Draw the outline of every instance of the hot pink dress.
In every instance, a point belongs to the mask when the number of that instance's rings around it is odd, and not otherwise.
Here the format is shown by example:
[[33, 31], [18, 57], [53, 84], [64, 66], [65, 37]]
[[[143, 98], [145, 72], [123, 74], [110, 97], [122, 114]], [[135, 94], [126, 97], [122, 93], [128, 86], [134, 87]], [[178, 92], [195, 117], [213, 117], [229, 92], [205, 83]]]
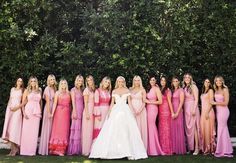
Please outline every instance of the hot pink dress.
[[[96, 139], [101, 129], [106, 118], [107, 114], [108, 113], [111, 99], [111, 96], [109, 91], [105, 91], [99, 88], [95, 91], [95, 98], [94, 96], [95, 101], [94, 108], [94, 113], [93, 113], [95, 118], [94, 122], [93, 139]], [[95, 117], [101, 117], [101, 121], [100, 121]]]
[[194, 95], [189, 93], [187, 90], [187, 88], [185, 88], [184, 91], [185, 97], [184, 106], [185, 124], [185, 132], [187, 139], [187, 144], [189, 152], [194, 150], [194, 132], [196, 129], [198, 133], [199, 143], [199, 150], [201, 150], [201, 141], [200, 136], [201, 138], [200, 131], [200, 116], [199, 107], [195, 108], [196, 112], [196, 115], [192, 117], [191, 108], [193, 108], [195, 102]]
[[209, 93], [207, 93], [201, 95], [201, 108], [202, 106], [201, 113], [200, 123], [201, 129], [201, 134], [203, 145], [203, 152], [206, 153], [214, 153], [216, 144], [215, 143], [215, 134], [216, 136], [215, 127], [215, 114], [213, 108], [211, 108], [211, 110], [209, 114], [209, 119], [206, 119], [206, 114], [208, 114], [208, 112], [210, 105]]
[[[184, 131], [184, 120], [183, 109], [178, 115], [178, 117], [174, 119], [171, 120], [171, 129], [172, 145], [173, 153], [176, 154], [186, 154], [185, 134]], [[173, 93], [172, 97], [173, 111], [176, 113], [178, 109], [180, 102], [180, 94], [183, 93], [184, 93], [182, 88], [176, 89]]]
[[[161, 148], [159, 141], [158, 131], [157, 128], [156, 123], [156, 119], [158, 112], [158, 106], [155, 104], [147, 104], [147, 112], [148, 130], [148, 155], [164, 155], [164, 153]], [[149, 92], [147, 94], [147, 99], [151, 101], [157, 101], [157, 97], [156, 95], [155, 88], [151, 88]]]
[[22, 91], [21, 89], [17, 90], [16, 88], [12, 88], [10, 94], [10, 96], [9, 103], [8, 103], [6, 111], [4, 124], [2, 137], [3, 139], [14, 143], [18, 145], [20, 145], [21, 134], [22, 122], [22, 114], [21, 109], [19, 109], [16, 111], [15, 112], [11, 111], [11, 108], [18, 106], [21, 104], [22, 95]]
[[[45, 104], [43, 118], [43, 120], [40, 139], [39, 149], [38, 153], [42, 155], [48, 155], [48, 147], [51, 131], [52, 122], [52, 118], [49, 118], [48, 111]], [[49, 103], [50, 111], [52, 112], [54, 98], [55, 94], [55, 90], [54, 89], [47, 86], [44, 91], [43, 96], [43, 97], [46, 101], [46, 96], [48, 97], [50, 101]]]
[[[229, 116], [230, 113], [228, 107], [226, 106], [222, 106], [216, 105], [217, 127], [218, 125], [217, 134], [217, 144], [215, 154], [216, 157], [233, 157], [233, 149], [230, 137], [228, 128], [227, 123]], [[215, 98], [216, 102], [223, 102], [224, 100], [224, 96], [221, 94], [216, 94], [215, 92]]]
[[53, 118], [52, 130], [49, 145], [49, 153], [58, 155], [59, 154], [65, 154], [65, 153], [67, 149], [69, 137], [70, 121], [70, 105], [71, 101], [70, 94], [66, 92], [67, 93], [61, 93], [57, 92], [58, 94], [58, 98], [56, 110], [55, 110]]
[[[140, 131], [143, 142], [146, 149], [147, 151], [148, 143], [148, 139], [147, 122], [147, 114], [146, 107], [144, 107], [141, 113], [139, 115], [135, 115], [135, 116], [137, 123], [138, 127]], [[141, 108], [143, 104], [143, 100], [142, 91], [138, 91], [140, 92], [132, 93], [131, 94], [131, 102], [134, 110], [138, 112], [140, 112], [141, 110]]]
[[37, 92], [32, 92], [28, 94], [27, 99], [28, 101], [26, 105], [25, 106], [25, 113], [28, 117], [30, 119], [23, 118], [22, 134], [21, 139], [20, 154], [22, 155], [26, 155], [31, 156], [36, 155], [37, 144], [38, 140], [39, 127], [41, 116], [40, 99], [41, 101], [41, 93]]
[[159, 107], [159, 112], [158, 117], [159, 121], [158, 126], [159, 138], [161, 147], [164, 153], [168, 155], [172, 155], [172, 147], [171, 130], [171, 113], [168, 102], [167, 97], [167, 95], [171, 96], [171, 92], [170, 90], [166, 90], [164, 94], [162, 96], [162, 103]]
[[93, 137], [94, 119], [93, 115], [94, 109], [94, 92], [91, 91], [87, 88], [86, 87], [82, 95], [88, 95], [88, 112], [90, 116], [90, 119], [88, 120], [86, 119], [86, 115], [85, 110], [83, 111], [82, 126], [82, 155], [87, 156], [90, 154], [91, 148], [93, 141]]
[[75, 98], [75, 105], [77, 114], [77, 118], [76, 120], [72, 119], [72, 122], [70, 130], [70, 138], [69, 145], [67, 153], [69, 155], [81, 154], [82, 151], [81, 146], [81, 141], [82, 123], [82, 117], [84, 106], [84, 102], [82, 92], [77, 89], [75, 87], [71, 89], [71, 92], [74, 92]]

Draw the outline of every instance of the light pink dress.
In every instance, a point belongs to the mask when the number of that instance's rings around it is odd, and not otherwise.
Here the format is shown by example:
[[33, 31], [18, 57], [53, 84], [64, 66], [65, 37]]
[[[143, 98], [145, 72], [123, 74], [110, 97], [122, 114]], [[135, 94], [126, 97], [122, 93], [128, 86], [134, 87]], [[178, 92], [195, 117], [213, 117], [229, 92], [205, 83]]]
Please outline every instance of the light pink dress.
[[[40, 140], [39, 149], [38, 153], [42, 155], [48, 155], [48, 149], [49, 141], [51, 133], [52, 122], [52, 118], [49, 118], [48, 112], [45, 104], [43, 117], [43, 121], [42, 126]], [[45, 89], [43, 95], [43, 97], [46, 101], [46, 95], [49, 98], [50, 102], [49, 101], [50, 112], [52, 112], [54, 98], [55, 94], [55, 90], [52, 88], [48, 86]]]
[[[158, 155], [164, 155], [164, 153], [161, 148], [159, 141], [158, 131], [157, 128], [156, 123], [156, 119], [158, 112], [158, 106], [155, 104], [147, 104], [147, 110], [148, 128], [148, 155], [153, 155], [151, 156]], [[154, 88], [151, 88], [149, 92], [147, 94], [147, 99], [151, 101], [157, 101], [157, 98], [156, 93]]]
[[83, 111], [82, 126], [82, 155], [87, 156], [90, 154], [91, 148], [93, 141], [93, 135], [94, 119], [93, 115], [94, 109], [94, 92], [91, 91], [87, 88], [86, 87], [82, 95], [88, 95], [88, 112], [90, 116], [90, 119], [88, 120], [86, 119], [86, 115], [85, 110]]
[[[109, 91], [105, 91], [99, 88], [95, 91], [94, 101], [95, 99], [94, 109], [94, 113], [93, 113], [95, 118], [94, 122], [93, 139], [96, 139], [99, 134], [100, 131], [106, 118], [107, 114], [108, 113], [111, 99], [111, 96]], [[100, 121], [95, 117], [101, 117], [101, 121]]]
[[162, 103], [159, 107], [159, 112], [158, 117], [159, 121], [158, 126], [159, 138], [161, 147], [164, 153], [168, 155], [172, 155], [172, 147], [171, 130], [171, 113], [167, 98], [168, 95], [171, 96], [171, 92], [170, 90], [166, 90], [164, 94], [162, 96]]
[[[217, 134], [217, 144], [215, 154], [216, 157], [233, 157], [233, 149], [230, 137], [227, 123], [229, 116], [230, 113], [228, 107], [226, 106], [222, 106], [216, 105], [217, 127], [218, 125]], [[223, 102], [224, 100], [224, 96], [221, 94], [216, 94], [215, 92], [215, 98], [216, 102]]]
[[215, 128], [215, 114], [213, 108], [211, 108], [211, 110], [209, 114], [209, 119], [206, 119], [206, 114], [208, 114], [208, 112], [210, 105], [209, 93], [207, 93], [201, 95], [201, 116], [200, 120], [201, 130], [201, 134], [203, 146], [203, 152], [206, 153], [214, 153], [215, 151], [216, 144], [215, 143], [215, 137], [216, 133]]
[[[139, 115], [135, 115], [135, 116], [137, 123], [139, 129], [141, 134], [142, 140], [147, 151], [148, 142], [148, 138], [147, 123], [147, 114], [146, 107], [144, 107], [142, 111]], [[131, 102], [134, 109], [139, 112], [140, 111], [143, 104], [143, 100], [142, 91], [138, 91], [140, 92], [132, 93], [131, 94]]]
[[23, 118], [22, 134], [21, 139], [20, 154], [22, 155], [26, 155], [31, 156], [36, 155], [37, 144], [38, 140], [39, 127], [41, 116], [40, 99], [41, 101], [41, 93], [36, 92], [32, 92], [28, 94], [27, 99], [28, 101], [26, 105], [25, 106], [25, 113], [29, 118], [30, 119]]
[[199, 143], [199, 150], [201, 150], [201, 141], [200, 136], [201, 138], [200, 131], [200, 116], [199, 107], [195, 108], [196, 112], [196, 115], [192, 117], [191, 108], [193, 108], [195, 102], [194, 95], [189, 93], [187, 90], [187, 88], [185, 88], [184, 91], [185, 97], [184, 106], [185, 124], [185, 132], [187, 140], [187, 146], [189, 151], [193, 151], [194, 149], [194, 133], [196, 129], [198, 133]]
[[68, 146], [69, 135], [70, 123], [70, 107], [71, 101], [70, 94], [66, 92], [67, 93], [61, 93], [57, 92], [58, 94], [58, 98], [57, 105], [56, 109], [54, 113], [52, 127], [51, 135], [49, 145], [49, 153], [58, 155], [59, 154], [65, 154]]
[[11, 111], [11, 108], [18, 106], [21, 104], [22, 95], [22, 91], [21, 89], [17, 90], [16, 88], [12, 88], [10, 94], [10, 96], [9, 103], [8, 103], [6, 111], [4, 124], [2, 137], [3, 139], [14, 143], [18, 145], [20, 145], [21, 134], [22, 122], [22, 114], [21, 109], [19, 109], [16, 111], [15, 112]]

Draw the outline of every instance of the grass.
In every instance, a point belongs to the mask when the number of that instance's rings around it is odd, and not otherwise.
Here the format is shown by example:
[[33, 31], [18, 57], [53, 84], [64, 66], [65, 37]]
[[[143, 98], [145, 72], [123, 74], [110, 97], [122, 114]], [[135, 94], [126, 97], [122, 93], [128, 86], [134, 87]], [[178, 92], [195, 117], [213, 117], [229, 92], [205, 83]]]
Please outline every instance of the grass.
[[27, 156], [21, 156], [9, 157], [5, 155], [8, 153], [8, 150], [0, 150], [0, 163], [11, 163], [15, 162], [20, 163], [50, 163], [54, 162], [59, 163], [101, 163], [103, 162], [108, 163], [113, 162], [117, 163], [121, 162], [123, 163], [127, 162], [132, 163], [132, 162], [143, 163], [212, 163], [236, 163], [236, 155], [232, 158], [216, 158], [212, 156], [206, 156], [202, 155], [194, 156], [190, 155], [176, 156], [164, 156], [150, 157], [147, 159], [143, 160], [131, 161], [126, 160], [128, 159], [116, 160], [99, 160], [89, 159], [85, 157], [77, 156], [66, 156], [62, 157], [58, 156], [35, 156], [31, 157]]

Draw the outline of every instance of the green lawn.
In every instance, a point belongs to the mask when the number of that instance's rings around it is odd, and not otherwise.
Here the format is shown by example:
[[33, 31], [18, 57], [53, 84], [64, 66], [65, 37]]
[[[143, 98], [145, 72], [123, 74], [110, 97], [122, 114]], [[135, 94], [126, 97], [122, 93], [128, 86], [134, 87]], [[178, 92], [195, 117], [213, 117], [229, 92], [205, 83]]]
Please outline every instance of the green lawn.
[[0, 163], [11, 163], [15, 162], [20, 163], [45, 163], [49, 162], [62, 163], [60, 162], [67, 163], [94, 163], [107, 162], [105, 163], [114, 162], [124, 162], [122, 163], [128, 162], [153, 163], [204, 163], [211, 163], [209, 162], [218, 163], [236, 163], [236, 156], [233, 158], [217, 158], [210, 156], [205, 156], [201, 155], [197, 156], [188, 155], [180, 156], [167, 156], [151, 157], [147, 159], [143, 160], [133, 161], [128, 161], [127, 159], [117, 160], [90, 160], [85, 157], [71, 156], [66, 156], [62, 157], [56, 156], [38, 156], [30, 157], [20, 156], [12, 157], [8, 157], [5, 155], [9, 152], [6, 150], [0, 150]]

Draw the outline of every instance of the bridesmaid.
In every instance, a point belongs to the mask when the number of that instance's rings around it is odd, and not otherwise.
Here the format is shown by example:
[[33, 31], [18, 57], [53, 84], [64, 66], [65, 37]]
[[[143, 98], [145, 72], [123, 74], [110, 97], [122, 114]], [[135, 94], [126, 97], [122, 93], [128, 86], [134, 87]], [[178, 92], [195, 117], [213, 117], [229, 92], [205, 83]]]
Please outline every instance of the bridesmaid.
[[47, 86], [44, 91], [43, 96], [46, 102], [45, 104], [43, 118], [43, 122], [41, 131], [41, 135], [40, 140], [39, 149], [38, 153], [42, 155], [48, 155], [48, 146], [51, 132], [52, 118], [52, 112], [53, 102], [55, 94], [57, 88], [56, 87], [57, 84], [55, 76], [51, 74], [51, 75], [48, 76], [47, 81]]
[[184, 92], [182, 88], [180, 88], [180, 82], [178, 78], [179, 77], [174, 77], [173, 76], [171, 85], [172, 91], [172, 97], [173, 111], [171, 123], [172, 147], [174, 155], [175, 154], [186, 154], [185, 136], [184, 131], [184, 117], [183, 112], [184, 96]]
[[173, 114], [173, 108], [171, 100], [171, 92], [167, 85], [167, 78], [163, 76], [162, 78], [161, 76], [161, 82], [160, 80], [161, 87], [162, 99], [162, 103], [159, 107], [159, 111], [158, 118], [159, 119], [158, 128], [160, 144], [163, 151], [166, 155], [172, 155], [172, 150], [171, 131], [171, 118]]
[[15, 87], [11, 88], [10, 95], [6, 111], [4, 125], [3, 130], [2, 139], [10, 143], [11, 152], [7, 155], [10, 156], [14, 156], [18, 153], [20, 144], [21, 133], [22, 123], [22, 114], [21, 110], [22, 104], [21, 106], [22, 97], [24, 89], [24, 84], [22, 78], [18, 78], [16, 82]]
[[84, 80], [83, 76], [79, 75], [78, 75], [75, 80], [74, 86], [71, 90], [72, 107], [73, 109], [71, 117], [72, 121], [71, 127], [70, 130], [70, 139], [67, 154], [70, 155], [77, 155], [81, 154], [82, 151], [81, 146], [81, 140], [82, 122], [82, 115], [84, 107], [83, 96], [82, 91], [83, 93], [84, 85]]
[[215, 129], [215, 114], [212, 106], [211, 103], [214, 99], [214, 92], [211, 84], [209, 79], [205, 79], [202, 90], [201, 99], [201, 115], [200, 122], [201, 134], [203, 145], [203, 150], [204, 154], [208, 154], [216, 152], [215, 151], [215, 134], [216, 136]]
[[36, 77], [30, 77], [27, 88], [24, 92], [23, 97], [23, 103], [25, 106], [22, 110], [24, 115], [23, 122], [21, 139], [20, 154], [22, 155], [26, 155], [31, 156], [36, 155], [37, 144], [38, 138], [39, 128], [41, 116], [41, 109], [42, 105], [41, 94], [42, 92], [40, 87], [39, 89], [38, 81]]
[[146, 101], [147, 105], [147, 113], [148, 131], [148, 155], [154, 156], [159, 155], [164, 155], [164, 153], [161, 148], [159, 141], [158, 131], [156, 125], [156, 119], [158, 112], [158, 105], [162, 104], [162, 95], [160, 90], [156, 83], [156, 79], [155, 77], [151, 77], [149, 83], [150, 81], [150, 87], [151, 87], [148, 93], [147, 92], [147, 97]]
[[58, 90], [55, 95], [54, 100], [52, 113], [53, 119], [51, 135], [49, 143], [49, 153], [55, 155], [64, 156], [68, 145], [69, 134], [70, 122], [70, 104], [71, 100], [70, 95], [68, 88], [68, 84], [66, 80], [62, 79], [59, 83], [59, 87]]
[[229, 92], [228, 87], [224, 84], [224, 80], [222, 76], [216, 76], [214, 80], [214, 84], [215, 94], [214, 93], [215, 98], [215, 102], [211, 102], [213, 103], [211, 104], [216, 106], [217, 126], [218, 126], [217, 133], [217, 142], [215, 154], [216, 157], [233, 157], [233, 149], [230, 137], [228, 128], [227, 123], [229, 116], [228, 101], [229, 103]]
[[199, 92], [197, 87], [192, 77], [189, 73], [188, 73], [184, 75], [183, 87], [185, 96], [184, 106], [185, 124], [185, 131], [187, 138], [188, 151], [194, 151], [193, 155], [198, 155], [200, 148], [200, 134], [199, 136], [200, 130], [200, 114], [198, 106], [198, 102]]
[[134, 76], [132, 86], [130, 90], [131, 96], [131, 103], [133, 110], [134, 108], [134, 113], [137, 123], [138, 126], [140, 131], [143, 142], [146, 149], [147, 150], [148, 141], [147, 128], [147, 112], [145, 106], [146, 96], [146, 92], [144, 88], [143, 89], [142, 81], [140, 76]]
[[95, 98], [94, 115], [94, 126], [93, 135], [93, 139], [96, 139], [101, 129], [106, 118], [107, 114], [109, 110], [111, 98], [111, 81], [109, 77], [104, 77], [102, 80], [101, 84], [100, 82], [100, 88], [99, 88], [95, 91], [94, 100]]
[[94, 105], [94, 95], [95, 87], [94, 78], [90, 75], [86, 77], [86, 87], [84, 91], [83, 90], [84, 102], [84, 108], [82, 122], [82, 155], [87, 156], [91, 153], [90, 152], [93, 140], [93, 133], [94, 119], [93, 115]]

